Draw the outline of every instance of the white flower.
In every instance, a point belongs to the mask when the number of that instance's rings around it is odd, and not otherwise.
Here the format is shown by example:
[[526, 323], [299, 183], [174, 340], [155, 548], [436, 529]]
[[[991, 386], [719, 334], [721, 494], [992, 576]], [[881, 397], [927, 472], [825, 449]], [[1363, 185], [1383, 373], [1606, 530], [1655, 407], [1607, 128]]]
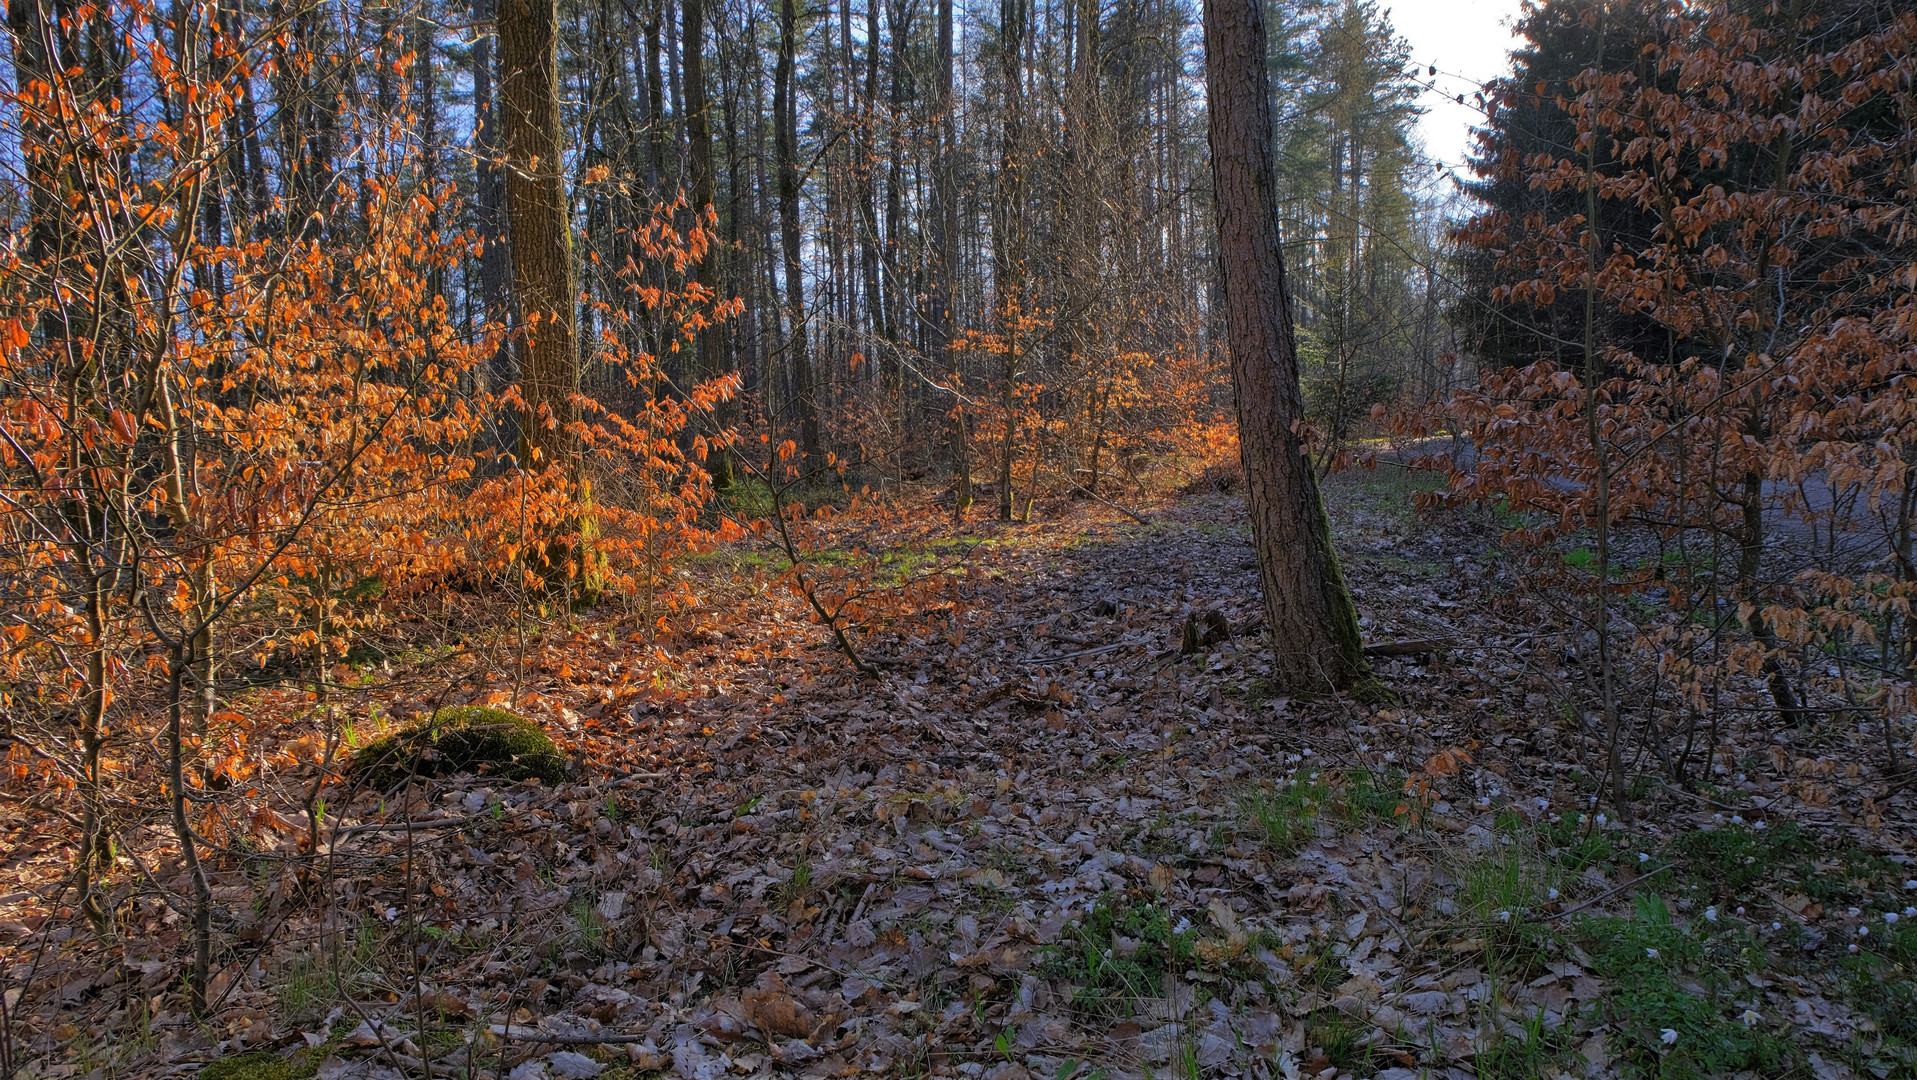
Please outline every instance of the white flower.
[[1773, 931], [1777, 931], [1782, 929], [1782, 923], [1775, 920], [1772, 924]]
[[1746, 823], [1744, 818], [1739, 814], [1733, 814], [1731, 820], [1735, 824], [1741, 825]]
[[1596, 822], [1599, 826], [1606, 824], [1607, 818], [1604, 813], [1598, 813], [1595, 818]]
[[1721, 824], [1725, 821], [1724, 816], [1720, 813], [1713, 813], [1713, 819], [1714, 823]]
[[1703, 915], [1706, 920], [1715, 923], [1718, 919], [1717, 909], [1713, 906], [1708, 908], [1704, 911]]
[[1659, 957], [1659, 951], [1655, 948], [1647, 947], [1644, 949], [1647, 958], [1655, 959]]
[[1861, 914], [1861, 909], [1853, 906], [1847, 909], [1847, 916], [1854, 918]]
[[386, 921], [396, 921], [398, 914], [397, 908], [388, 906], [384, 911], [383, 915]]
[[1735, 914], [1742, 916], [1745, 914], [1745, 909], [1742, 905], [1735, 907]]
[[1903, 912], [1904, 917], [1909, 918], [1917, 918], [1917, 906], [1907, 906]]
[[1747, 1028], [1753, 1027], [1762, 1021], [1761, 1015], [1751, 1009], [1746, 1008], [1740, 1017], [1741, 1020]]
[[1848, 952], [1855, 953], [1859, 951], [1859, 946], [1853, 943], [1848, 946]]
[[1675, 1045], [1678, 1039], [1678, 1034], [1675, 1029], [1665, 1028], [1661, 1030], [1660, 1037], [1662, 1042], [1667, 1045]]
[[1651, 857], [1648, 853], [1639, 852], [1638, 855], [1638, 859], [1641, 864], [1649, 861]]
[[1860, 925], [1856, 930], [1857, 936], [1868, 936], [1869, 932], [1869, 927], [1866, 925]]
[[1917, 879], [1911, 879], [1904, 882], [1904, 887], [1908, 890], [1917, 890]]
[[1548, 889], [1547, 894], [1547, 898], [1554, 901], [1558, 899], [1560, 895], [1559, 890], [1554, 887]]
[[1508, 910], [1503, 910], [1498, 913], [1498, 917], [1501, 922], [1508, 922], [1511, 917], [1511, 912]]
[[1754, 824], [1754, 829], [1761, 831], [1766, 828], [1766, 821], [1760, 820]]
[[1893, 911], [1888, 911], [1883, 914], [1884, 922], [1894, 924], [1899, 918], [1899, 914]]

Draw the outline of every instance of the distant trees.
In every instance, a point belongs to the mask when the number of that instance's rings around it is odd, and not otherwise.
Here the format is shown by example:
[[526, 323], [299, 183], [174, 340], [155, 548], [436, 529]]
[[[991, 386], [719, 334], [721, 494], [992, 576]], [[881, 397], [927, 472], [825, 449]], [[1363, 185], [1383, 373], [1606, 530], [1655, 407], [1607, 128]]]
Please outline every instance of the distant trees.
[[1418, 85], [1409, 69], [1409, 51], [1375, 2], [1341, 1], [1277, 6], [1286, 34], [1273, 44], [1274, 143], [1281, 222], [1297, 303], [1299, 351], [1309, 416], [1322, 435], [1321, 458], [1343, 447], [1371, 408], [1408, 395], [1423, 398], [1451, 388], [1436, 372], [1446, 342], [1440, 323], [1443, 280], [1430, 271], [1442, 261], [1442, 204], [1413, 139]]

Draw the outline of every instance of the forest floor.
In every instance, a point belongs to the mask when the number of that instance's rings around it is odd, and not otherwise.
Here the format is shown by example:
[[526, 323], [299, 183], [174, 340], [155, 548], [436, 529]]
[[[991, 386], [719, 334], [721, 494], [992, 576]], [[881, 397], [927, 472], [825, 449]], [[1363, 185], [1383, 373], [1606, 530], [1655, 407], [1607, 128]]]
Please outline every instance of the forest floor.
[[[91, 1079], [204, 1072], [209, 1080], [398, 1080], [402, 1077], [929, 1076], [1055, 1080], [1185, 1077], [1917, 1076], [1917, 873], [1911, 776], [1840, 723], [1773, 731], [1756, 685], [1741, 690], [1749, 726], [1720, 730], [1702, 781], [1674, 788], [1656, 757], [1632, 751], [1633, 824], [1592, 810], [1604, 763], [1601, 734], [1583, 714], [1579, 640], [1550, 602], [1518, 586], [1487, 519], [1414, 513], [1412, 480], [1391, 470], [1332, 478], [1327, 495], [1369, 643], [1425, 642], [1377, 662], [1397, 704], [1273, 697], [1255, 629], [1188, 655], [1177, 650], [1186, 615], [1216, 610], [1243, 632], [1262, 612], [1242, 504], [1223, 491], [1137, 506], [1146, 524], [1091, 501], [1042, 506], [1034, 524], [938, 523], [929, 499], [900, 535], [859, 538], [900, 554], [897, 573], [943, 574], [944, 605], [863, 637], [884, 677], [861, 680], [746, 548], [701, 557], [690, 572], [721, 583], [692, 634], [643, 646], [609, 616], [586, 614], [506, 657], [498, 643], [427, 653], [405, 679], [368, 679], [358, 692], [389, 716], [512, 697], [573, 755], [567, 783], [440, 780], [331, 809], [320, 859], [292, 856], [304, 827], [291, 804], [276, 811], [282, 839], [216, 859], [221, 945], [211, 1019], [192, 1019], [179, 989], [186, 925], [160, 892], [185, 888], [162, 868], [126, 884], [111, 933], [93, 934], [47, 891], [64, 865], [42, 822], [9, 805], [3, 936], [8, 948], [7, 1049], [24, 1075]], [[257, 715], [298, 704], [291, 690], [259, 693]]]

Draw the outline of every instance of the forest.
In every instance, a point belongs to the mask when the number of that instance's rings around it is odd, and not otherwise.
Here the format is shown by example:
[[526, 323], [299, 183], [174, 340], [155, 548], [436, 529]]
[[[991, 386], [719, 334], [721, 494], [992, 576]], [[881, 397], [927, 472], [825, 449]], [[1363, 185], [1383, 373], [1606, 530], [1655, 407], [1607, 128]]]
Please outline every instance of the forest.
[[[621, 1080], [879, 1076], [979, 1080], [1917, 1078], [1917, 15], [1901, 0], [1522, 0], [1504, 74], [1470, 90], [1415, 51], [1377, 0], [3, 0], [0, 105], [0, 1080]], [[1432, 93], [1476, 112], [1465, 165], [1437, 161], [1419, 125]]]

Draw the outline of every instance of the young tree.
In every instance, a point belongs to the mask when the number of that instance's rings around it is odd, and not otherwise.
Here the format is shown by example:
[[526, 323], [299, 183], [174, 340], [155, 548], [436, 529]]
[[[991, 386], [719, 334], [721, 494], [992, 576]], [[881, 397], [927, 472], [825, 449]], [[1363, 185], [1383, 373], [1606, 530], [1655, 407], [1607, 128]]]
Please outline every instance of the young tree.
[[1278, 683], [1290, 692], [1357, 689], [1369, 696], [1382, 692], [1365, 661], [1355, 610], [1331, 543], [1328, 519], [1297, 428], [1304, 410], [1278, 227], [1265, 66], [1266, 36], [1259, 0], [1205, 0], [1204, 21], [1207, 93], [1222, 297], [1250, 511]]

